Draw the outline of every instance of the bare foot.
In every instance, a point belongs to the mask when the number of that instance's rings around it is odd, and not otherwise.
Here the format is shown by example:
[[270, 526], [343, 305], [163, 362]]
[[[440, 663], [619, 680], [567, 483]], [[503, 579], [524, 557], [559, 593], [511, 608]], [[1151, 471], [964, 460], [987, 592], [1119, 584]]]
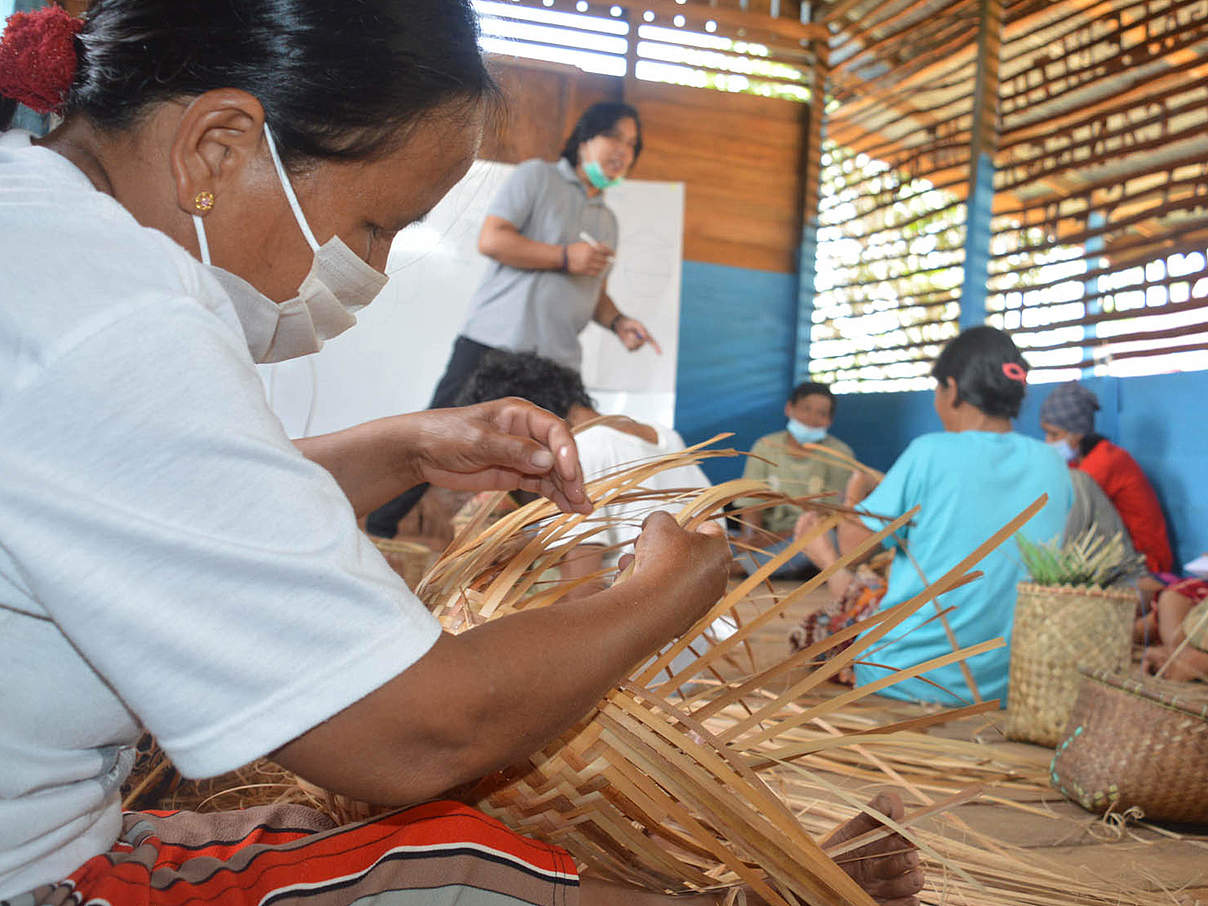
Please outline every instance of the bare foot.
[[[925, 879], [918, 852], [914, 845], [898, 834], [894, 834], [837, 857], [836, 862], [881, 906], [918, 906], [919, 901], [915, 895], [922, 889]], [[879, 822], [865, 813], [861, 813], [834, 831], [823, 843], [824, 848], [846, 841], [882, 826]], [[897, 793], [884, 792], [877, 795], [870, 803], [873, 809], [895, 820], [902, 819], [905, 807]]]

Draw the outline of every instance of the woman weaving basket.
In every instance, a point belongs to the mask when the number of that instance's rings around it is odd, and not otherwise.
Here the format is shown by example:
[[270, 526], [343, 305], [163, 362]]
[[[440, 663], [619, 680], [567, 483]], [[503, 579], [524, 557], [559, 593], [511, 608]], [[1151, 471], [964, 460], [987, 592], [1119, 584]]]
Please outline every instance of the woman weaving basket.
[[[652, 516], [638, 542], [631, 581], [573, 603], [495, 621], [456, 637], [445, 634], [356, 527], [356, 517], [422, 480], [469, 490], [522, 488], [543, 493], [567, 510], [588, 511], [575, 445], [563, 421], [519, 400], [390, 419], [292, 445], [267, 405], [254, 364], [307, 354], [355, 322], [354, 312], [376, 296], [393, 234], [424, 215], [469, 168], [494, 89], [481, 62], [469, 0], [96, 0], [83, 23], [56, 9], [12, 17], [0, 48], [0, 94], [65, 118], [45, 140], [10, 131], [0, 136], [0, 264], [5, 294], [0, 329], [0, 500], [0, 663], [0, 900], [22, 903], [250, 903], [306, 896], [309, 902], [578, 903], [576, 867], [563, 850], [519, 837], [471, 809], [432, 797], [533, 751], [579, 718], [640, 659], [702, 615], [724, 588], [728, 555], [723, 538], [683, 531], [665, 514]], [[426, 803], [361, 825], [335, 829], [320, 813], [290, 805], [210, 815], [121, 813], [117, 794], [144, 725], [186, 776], [217, 775], [269, 753], [283, 766], [328, 789], [387, 805]], [[908, 853], [862, 862], [869, 890], [892, 899], [918, 889]], [[584, 882], [581, 903], [638, 902], [642, 895]]]

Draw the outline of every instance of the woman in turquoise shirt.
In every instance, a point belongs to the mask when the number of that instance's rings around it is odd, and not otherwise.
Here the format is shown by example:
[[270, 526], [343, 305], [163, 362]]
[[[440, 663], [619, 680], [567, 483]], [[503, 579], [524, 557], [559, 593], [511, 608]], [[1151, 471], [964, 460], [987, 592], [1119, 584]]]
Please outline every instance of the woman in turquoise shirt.
[[[941, 576], [1043, 493], [1049, 502], [1022, 530], [1031, 540], [1046, 541], [1060, 536], [1075, 495], [1068, 470], [1056, 452], [1042, 442], [1014, 432], [1012, 422], [1018, 415], [1026, 390], [1028, 365], [1011, 339], [1004, 332], [982, 325], [965, 331], [946, 345], [931, 370], [937, 382], [934, 403], [944, 431], [921, 436], [912, 442], [862, 504], [869, 513], [897, 516], [918, 504], [921, 508], [911, 525], [898, 533], [906, 548], [898, 544], [882, 609], [910, 599], [925, 587], [921, 572], [931, 581]], [[1017, 584], [1026, 577], [1015, 543], [1009, 541], [988, 555], [979, 565], [985, 576], [938, 599], [962, 648], [1001, 636], [1009, 646], [967, 660], [982, 699], [1006, 699], [1010, 642]], [[866, 654], [855, 669], [859, 685], [885, 677], [887, 669], [909, 667], [950, 652], [952, 647], [930, 604], [911, 616]], [[974, 698], [957, 663], [914, 678], [890, 686], [884, 693], [897, 698], [954, 704]], [[862, 524], [853, 520], [840, 526], [840, 550], [849, 551], [882, 523], [866, 516]], [[866, 477], [857, 471], [848, 487], [848, 502], [855, 503], [867, 492]]]

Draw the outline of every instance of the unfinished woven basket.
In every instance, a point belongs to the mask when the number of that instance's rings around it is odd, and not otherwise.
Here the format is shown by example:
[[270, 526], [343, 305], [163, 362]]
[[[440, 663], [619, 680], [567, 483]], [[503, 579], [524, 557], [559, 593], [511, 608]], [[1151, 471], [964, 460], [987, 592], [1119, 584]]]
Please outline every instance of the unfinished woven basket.
[[[813, 745], [790, 743], [787, 735], [898, 680], [1002, 646], [1001, 639], [956, 651], [816, 704], [803, 704], [814, 691], [938, 596], [975, 578], [970, 571], [985, 554], [1008, 539], [1044, 504], [1041, 498], [918, 595], [760, 671], [751, 660], [749, 641], [790, 603], [820, 587], [848, 559], [865, 555], [908, 522], [914, 511], [891, 520], [850, 555], [783, 597], [770, 596], [752, 613], [750, 596], [775, 569], [839, 521], [832, 506], [822, 523], [730, 590], [687, 634], [641, 665], [581, 722], [524, 762], [455, 793], [520, 832], [561, 845], [597, 877], [667, 892], [686, 893], [745, 884], [771, 906], [856, 906], [873, 902], [811, 838], [797, 817], [756, 772], [773, 764], [807, 757]], [[583, 581], [548, 582], [549, 571], [561, 558], [600, 531], [598, 518], [558, 513], [552, 504], [539, 500], [490, 523], [469, 523], [427, 574], [416, 592], [449, 631], [456, 633], [512, 612], [553, 604]], [[636, 465], [588, 484], [588, 494], [600, 510], [613, 503], [645, 501], [653, 509], [672, 505], [681, 524], [692, 529], [717, 516], [725, 504], [742, 499], [785, 500], [761, 482], [735, 480], [709, 489], [654, 493], [641, 486], [655, 472], [730, 451], [704, 451], [705, 444]], [[374, 807], [311, 788], [337, 820], [354, 820], [375, 814]], [[853, 745], [869, 741], [865, 733], [853, 733]], [[998, 706], [988, 701], [977, 712]], [[847, 740], [829, 739], [828, 748]]]
[[1136, 592], [1065, 586], [1058, 587], [1021, 583], [1018, 587], [1010, 659], [1008, 707], [1005, 732], [1009, 738], [1055, 747], [1062, 739], [1079, 687], [1079, 669], [1125, 670], [1130, 663], [1132, 626]]
[[1051, 784], [1062, 794], [1094, 813], [1140, 809], [1148, 820], [1208, 824], [1208, 687], [1197, 683], [1178, 683], [1102, 670], [1084, 671], [1077, 699], [1063, 743], [1058, 746], [1051, 765]]

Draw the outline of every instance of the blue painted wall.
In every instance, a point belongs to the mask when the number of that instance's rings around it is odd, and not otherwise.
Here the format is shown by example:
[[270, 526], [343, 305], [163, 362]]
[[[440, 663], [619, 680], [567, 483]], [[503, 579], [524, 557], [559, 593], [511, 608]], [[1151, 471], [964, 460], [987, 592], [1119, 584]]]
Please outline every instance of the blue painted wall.
[[[677, 379], [676, 428], [690, 444], [726, 430], [735, 434], [728, 444], [746, 450], [761, 435], [783, 428], [783, 404], [792, 385], [797, 312], [796, 276], [685, 261], [681, 298], [680, 355]], [[1178, 565], [1208, 549], [1208, 371], [1118, 379], [1100, 378], [1086, 381], [1101, 402], [1096, 429], [1130, 451], [1151, 479], [1166, 515]], [[840, 397], [833, 433], [852, 445], [862, 461], [886, 470], [914, 436], [941, 429], [934, 412], [931, 392], [851, 394]], [[1036, 385], [1030, 392], [1017, 425], [1022, 432], [1039, 437], [1039, 407], [1052, 385]], [[705, 463], [705, 470], [715, 482], [739, 476], [741, 460], [722, 460]]]
[[[1129, 451], [1150, 478], [1164, 510], [1178, 565], [1208, 550], [1208, 419], [1204, 415], [1208, 391], [1208, 371], [1140, 377], [1089, 379], [1084, 383], [1098, 395], [1102, 410], [1097, 414], [1096, 429]], [[887, 469], [914, 436], [942, 429], [934, 413], [931, 392], [843, 395], [833, 432], [851, 445], [862, 460], [879, 469]], [[1041, 438], [1038, 409], [1053, 385], [1037, 385], [1030, 390], [1016, 427], [1023, 433]]]
[[[796, 343], [797, 275], [687, 261], [683, 263], [675, 426], [689, 445], [722, 432], [733, 432], [736, 436], [725, 443], [740, 449], [748, 449], [759, 436], [784, 427], [783, 405], [791, 388]], [[742, 460], [729, 459], [707, 462], [704, 469], [714, 482], [740, 476]]]
[[[685, 261], [680, 305], [679, 370], [675, 385], [675, 427], [689, 444], [702, 441], [721, 431], [733, 431], [730, 446], [748, 450], [758, 437], [784, 427], [784, 401], [792, 387], [797, 311], [797, 279], [793, 275]], [[1184, 564], [1208, 548], [1208, 371], [1129, 378], [1092, 378], [1085, 383], [1100, 397], [1096, 429], [1132, 453], [1153, 484], [1165, 512], [1177, 564]], [[868, 464], [886, 470], [915, 436], [940, 429], [928, 390], [921, 393], [852, 394], [840, 397], [834, 431]], [[1040, 437], [1040, 406], [1052, 385], [1039, 384], [1030, 391], [1016, 426], [1026, 434]], [[706, 462], [703, 468], [714, 482], [741, 476], [742, 460], [725, 459]]]

